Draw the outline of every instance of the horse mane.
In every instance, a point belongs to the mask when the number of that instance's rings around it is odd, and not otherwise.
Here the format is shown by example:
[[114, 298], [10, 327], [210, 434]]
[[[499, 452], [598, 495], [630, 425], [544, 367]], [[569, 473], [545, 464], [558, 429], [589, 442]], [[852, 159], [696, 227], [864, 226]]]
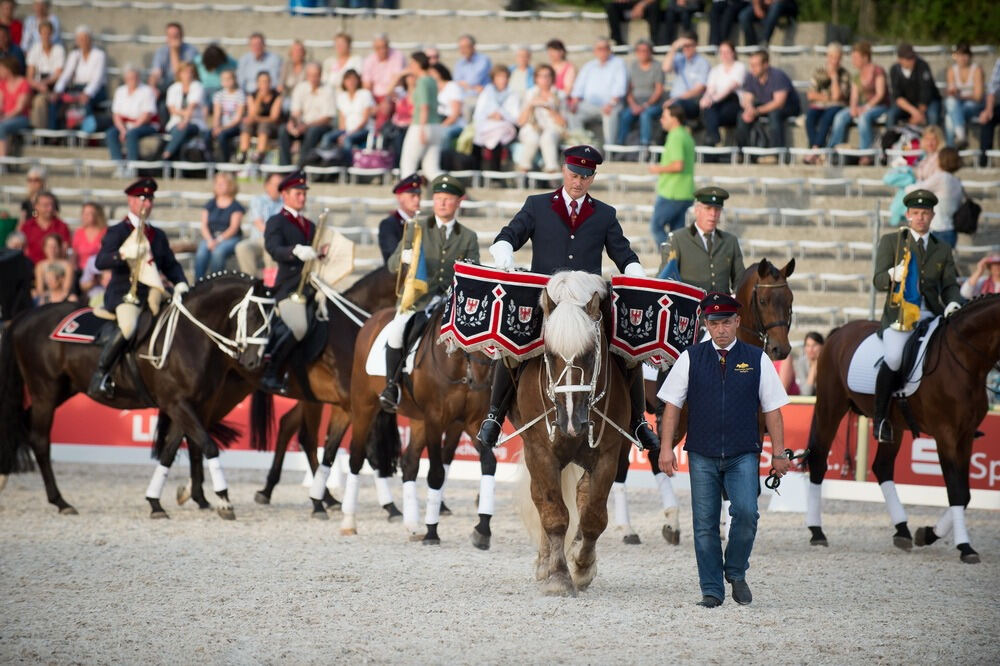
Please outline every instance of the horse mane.
[[263, 281], [255, 277], [239, 271], [222, 271], [214, 273], [208, 274], [199, 279], [192, 287], [192, 290], [226, 279], [238, 279], [259, 286], [263, 286]]
[[555, 274], [546, 285], [546, 292], [555, 305], [543, 323], [543, 334], [545, 345], [550, 351], [568, 359], [572, 358], [593, 348], [597, 341], [592, 320], [584, 308], [595, 294], [599, 294], [602, 300], [607, 296], [607, 285], [600, 276], [580, 271], [567, 271]]

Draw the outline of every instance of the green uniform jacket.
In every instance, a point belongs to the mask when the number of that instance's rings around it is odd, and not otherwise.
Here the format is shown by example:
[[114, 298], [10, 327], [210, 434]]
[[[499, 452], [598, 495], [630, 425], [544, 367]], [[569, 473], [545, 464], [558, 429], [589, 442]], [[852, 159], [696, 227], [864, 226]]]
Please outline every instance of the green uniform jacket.
[[[427, 268], [428, 292], [415, 303], [415, 309], [424, 308], [434, 296], [444, 294], [452, 284], [454, 273], [454, 263], [459, 260], [479, 262], [479, 247], [477, 234], [456, 221], [450, 235], [444, 241], [444, 230], [438, 227], [434, 215], [418, 221], [422, 231], [422, 246]], [[404, 237], [388, 260], [387, 267], [393, 274], [400, 269], [402, 249], [410, 244], [409, 232], [404, 229]]]
[[[924, 301], [923, 307], [935, 315], [943, 314], [945, 306], [952, 301], [961, 302], [960, 290], [957, 280], [957, 274], [951, 246], [935, 238], [933, 234], [928, 234], [927, 247], [923, 261], [919, 263], [920, 275], [920, 292]], [[880, 292], [889, 292], [891, 280], [887, 272], [902, 260], [902, 245], [898, 244], [902, 230], [884, 235], [878, 245], [873, 280], [874, 287]], [[881, 322], [882, 330], [898, 320], [898, 307], [892, 305], [887, 295]], [[905, 235], [905, 243], [913, 253], [917, 253], [917, 244], [907, 227]]]
[[687, 228], [676, 230], [670, 234], [670, 239], [663, 250], [664, 264], [671, 250], [676, 252], [679, 273], [681, 281], [708, 291], [715, 291], [729, 294], [734, 292], [745, 271], [744, 261], [737, 237], [732, 234], [717, 229], [713, 237], [713, 249], [710, 257], [696, 227], [693, 223]]

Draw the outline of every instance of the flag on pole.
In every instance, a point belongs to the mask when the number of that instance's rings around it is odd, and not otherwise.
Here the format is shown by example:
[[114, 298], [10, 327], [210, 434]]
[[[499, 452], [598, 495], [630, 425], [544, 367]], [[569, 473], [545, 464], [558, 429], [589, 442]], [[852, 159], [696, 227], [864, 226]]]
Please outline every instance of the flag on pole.
[[428, 275], [427, 265], [422, 246], [422, 228], [419, 224], [415, 224], [412, 246], [412, 262], [407, 271], [402, 293], [399, 298], [398, 311], [403, 312], [412, 309], [417, 300], [428, 291], [427, 279]]

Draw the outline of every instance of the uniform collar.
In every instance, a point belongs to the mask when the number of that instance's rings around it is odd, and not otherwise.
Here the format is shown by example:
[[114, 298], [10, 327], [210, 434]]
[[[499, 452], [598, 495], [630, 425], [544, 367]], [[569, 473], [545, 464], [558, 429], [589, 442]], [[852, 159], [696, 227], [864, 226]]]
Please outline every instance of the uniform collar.
[[573, 199], [568, 192], [565, 187], [561, 187], [561, 195], [565, 204], [567, 211], [571, 210], [570, 204], [573, 200], [577, 202], [577, 209], [578, 213], [582, 208], [583, 204], [587, 198], [586, 194], [582, 197], [577, 199]]
[[919, 242], [921, 239], [925, 239], [925, 248], [929, 243], [930, 237], [931, 235], [929, 230], [925, 233], [921, 235], [911, 228], [907, 227], [910, 233], [911, 237], [915, 242]]
[[133, 227], [138, 227], [140, 220], [139, 216], [135, 214], [128, 210], [127, 214], [126, 219], [131, 223]]
[[404, 223], [413, 218], [407, 215], [402, 209], [397, 208], [395, 214], [399, 220], [399, 221]]
[[301, 212], [295, 210], [286, 205], [283, 205], [283, 210], [287, 211], [289, 213], [294, 217], [292, 218], [297, 218], [301, 217]]
[[435, 215], [434, 218], [436, 225], [444, 229], [446, 238], [450, 237], [453, 231], [457, 221], [457, 218], [452, 218], [452, 220], [445, 222]]

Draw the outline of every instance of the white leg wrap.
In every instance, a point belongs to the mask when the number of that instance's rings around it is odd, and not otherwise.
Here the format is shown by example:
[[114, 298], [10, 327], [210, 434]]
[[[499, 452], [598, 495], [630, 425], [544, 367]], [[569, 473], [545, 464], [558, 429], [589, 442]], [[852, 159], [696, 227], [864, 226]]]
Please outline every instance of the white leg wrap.
[[731, 519], [730, 510], [731, 502], [727, 500], [722, 501], [721, 518], [723, 529], [722, 533], [727, 541], [728, 539], [731, 527]]
[[822, 510], [822, 484], [815, 484], [810, 482], [808, 487], [807, 496], [806, 523], [807, 527], [815, 526], [819, 528], [822, 524], [821, 512]]
[[146, 498], [153, 499], [160, 499], [169, 471], [168, 467], [158, 464], [154, 471], [146, 491]]
[[342, 506], [342, 512], [346, 515], [354, 515], [357, 510], [358, 496], [360, 481], [360, 477], [355, 474], [348, 474], [346, 481], [344, 495]]
[[624, 483], [613, 482], [612, 492], [614, 499], [614, 518], [616, 526], [627, 527], [630, 525], [629, 514], [626, 492]]
[[391, 479], [383, 477], [379, 477], [376, 472], [375, 481], [375, 486], [379, 505], [384, 506], [393, 502], [392, 494], [389, 483]]
[[221, 459], [218, 457], [207, 460], [213, 484], [214, 491], [218, 493], [227, 490], [228, 486], [221, 466]]
[[442, 494], [440, 489], [437, 490], [428, 488], [427, 495], [427, 502], [425, 516], [425, 524], [431, 525], [439, 523]]
[[661, 496], [662, 509], [668, 509], [679, 505], [673, 491], [670, 478], [664, 473], [660, 472], [654, 476]]
[[884, 497], [891, 520], [892, 525], [907, 521], [907, 517], [902, 504], [899, 499], [895, 485], [893, 481], [887, 481], [880, 484], [881, 489]]
[[934, 528], [935, 535], [940, 538], [946, 538], [951, 533], [953, 526], [953, 522], [952, 507], [947, 507]]
[[343, 489], [348, 471], [349, 452], [345, 449], [339, 448], [336, 455], [332, 468], [332, 480], [328, 485], [333, 489]]
[[952, 517], [954, 536], [954, 543], [956, 546], [960, 544], [968, 544], [970, 541], [965, 522], [965, 508], [962, 506], [950, 506], [950, 512]]
[[309, 494], [310, 498], [318, 501], [324, 499], [326, 483], [331, 471], [330, 466], [319, 465], [313, 478]]
[[495, 476], [489, 475], [481, 476], [479, 493], [478, 514], [493, 515], [495, 507]]
[[415, 481], [407, 481], [402, 484], [403, 506], [403, 517], [404, 525], [410, 529], [414, 529], [418, 527], [419, 515], [419, 510], [417, 492], [417, 485]]

